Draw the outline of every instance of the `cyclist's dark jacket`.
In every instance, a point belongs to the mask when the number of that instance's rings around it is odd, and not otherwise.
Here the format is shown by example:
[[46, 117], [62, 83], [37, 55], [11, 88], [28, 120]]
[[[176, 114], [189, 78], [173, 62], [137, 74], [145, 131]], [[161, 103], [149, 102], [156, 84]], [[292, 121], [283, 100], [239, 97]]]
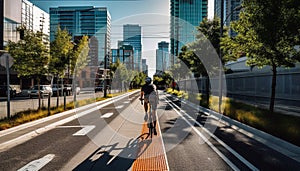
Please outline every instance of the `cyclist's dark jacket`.
[[145, 95], [149, 95], [150, 94], [154, 91], [156, 91], [156, 88], [154, 84], [145, 84], [144, 86], [143, 84], [141, 91], [143, 91]]

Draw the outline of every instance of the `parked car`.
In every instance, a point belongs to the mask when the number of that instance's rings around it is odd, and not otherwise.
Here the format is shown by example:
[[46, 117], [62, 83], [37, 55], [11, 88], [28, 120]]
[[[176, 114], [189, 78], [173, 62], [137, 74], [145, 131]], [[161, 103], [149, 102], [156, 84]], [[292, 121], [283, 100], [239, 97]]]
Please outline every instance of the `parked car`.
[[101, 91], [103, 91], [103, 85], [99, 85], [95, 87], [95, 93]]
[[[0, 97], [7, 97], [7, 93], [8, 95], [7, 90], [7, 85], [1, 85], [0, 88]], [[9, 85], [10, 97], [13, 98], [16, 96], [16, 90], [15, 90], [11, 87]]]
[[52, 95], [55, 96], [59, 95], [60, 97], [62, 94], [62, 86], [58, 84], [53, 84], [52, 87]]
[[[43, 98], [46, 96], [52, 96], [52, 89], [50, 85], [40, 85], [40, 97]], [[30, 89], [28, 93], [30, 98], [37, 97], [38, 97], [38, 86], [36, 85], [31, 89]]]
[[72, 85], [70, 84], [65, 84], [63, 88], [63, 92], [66, 93], [67, 97], [69, 95], [72, 95], [73, 91], [72, 93]]
[[[104, 85], [99, 85], [95, 87], [95, 93], [100, 91], [104, 91]], [[106, 89], [109, 90], [111, 89], [110, 85], [106, 85]]]

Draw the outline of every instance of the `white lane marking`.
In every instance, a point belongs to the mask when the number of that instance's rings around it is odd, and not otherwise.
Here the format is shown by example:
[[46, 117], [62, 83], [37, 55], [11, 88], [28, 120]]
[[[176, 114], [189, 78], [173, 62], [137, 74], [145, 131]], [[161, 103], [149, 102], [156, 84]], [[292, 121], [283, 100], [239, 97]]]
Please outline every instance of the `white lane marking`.
[[203, 134], [194, 127], [194, 125], [189, 122], [176, 108], [175, 110], [175, 106], [169, 102], [169, 101], [165, 99], [165, 100], [174, 110], [186, 123], [190, 125], [190, 126], [204, 141], [210, 146], [212, 150], [216, 152], [232, 169], [236, 171], [240, 170], [224, 155], [210, 142], [208, 140]]
[[[10, 148], [27, 141], [28, 140], [32, 139], [32, 138], [37, 136], [58, 126], [64, 124], [73, 120], [79, 118], [97, 110], [99, 109], [97, 108], [102, 108], [106, 106], [124, 98], [125, 97], [135, 93], [136, 92], [131, 92], [131, 93], [123, 95], [120, 96], [115, 99], [110, 100], [103, 103], [99, 102], [96, 102], [97, 107], [92, 107], [91, 109], [78, 113], [77, 114], [64, 119], [53, 123], [44, 127], [39, 128], [26, 134], [22, 135], [18, 137], [5, 142], [0, 144], [0, 153], [3, 149], [7, 149]], [[83, 107], [87, 108], [87, 107], [95, 106], [94, 102], [91, 106], [90, 105], [84, 106]], [[77, 110], [76, 108], [75, 111]]]
[[77, 132], [72, 135], [74, 136], [84, 136], [89, 133], [89, 132], [95, 128], [95, 125], [87, 125], [89, 126], [84, 126], [82, 129]]
[[[186, 116], [200, 127], [213, 138], [224, 147], [234, 155], [241, 161], [246, 165], [252, 170], [260, 170], [257, 168], [240, 155], [234, 150], [210, 132], [197, 121], [186, 113], [179, 109], [180, 111], [180, 112], [179, 113], [177, 109], [175, 109], [175, 105], [171, 104], [167, 99], [166, 102], [171, 105], [178, 115], [182, 117], [193, 129], [213, 150], [227, 163], [228, 161], [230, 166], [232, 165], [234, 170], [240, 170], [226, 157], [214, 146], [209, 141], [203, 134], [194, 127], [194, 124], [192, 124], [180, 113], [181, 112]], [[234, 168], [235, 166], [236, 168], [236, 169]]]
[[123, 103], [127, 104], [131, 102], [129, 101], [124, 101]]
[[[162, 134], [160, 124], [161, 123], [157, 122], [158, 127], [158, 131], [161, 132], [158, 134], [162, 135], [160, 137], [161, 140], [164, 153], [166, 165], [167, 167], [167, 171], [170, 171], [169, 165], [166, 153], [165, 145], [164, 144], [166, 143], [164, 143]], [[158, 118], [157, 113], [156, 111], [155, 116], [156, 114], [156, 118]]]
[[115, 107], [116, 109], [120, 109], [124, 107], [124, 105], [120, 105]]
[[71, 135], [76, 136], [84, 136], [88, 134], [89, 132], [95, 128], [95, 125], [82, 125], [80, 126], [59, 126], [56, 128], [82, 128], [82, 129]]
[[139, 90], [126, 94], [122, 95], [107, 99], [106, 99], [102, 101], [87, 105], [74, 109], [64, 112], [57, 114], [44, 118], [30, 122], [23, 124], [20, 125], [12, 128], [0, 131], [0, 137], [16, 132], [38, 124], [43, 123], [50, 120], [66, 115], [72, 113], [77, 112], [80, 110], [82, 110], [95, 107], [96, 105], [98, 109], [99, 108], [97, 105], [103, 104], [107, 102], [112, 102], [117, 101], [138, 91]]
[[23, 167], [17, 170], [20, 171], [37, 171], [39, 170], [51, 161], [55, 156], [54, 154], [49, 154], [39, 159], [32, 161]]
[[115, 113], [107, 113], [103, 115], [102, 114], [101, 118], [109, 118]]

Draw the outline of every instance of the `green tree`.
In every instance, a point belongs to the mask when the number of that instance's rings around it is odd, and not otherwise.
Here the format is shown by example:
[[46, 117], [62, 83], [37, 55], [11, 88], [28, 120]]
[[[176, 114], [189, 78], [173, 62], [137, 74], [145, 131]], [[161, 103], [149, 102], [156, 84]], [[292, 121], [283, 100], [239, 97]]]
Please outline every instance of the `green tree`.
[[[23, 33], [22, 34], [22, 39], [17, 42], [15, 42], [9, 41], [7, 47], [8, 52], [9, 52], [14, 59], [14, 63], [13, 68], [17, 72], [19, 77], [32, 77], [36, 79], [37, 80], [38, 88], [40, 88], [40, 80], [41, 76], [44, 76], [47, 72], [47, 67], [49, 60], [49, 51], [47, 47], [45, 42], [43, 40], [42, 34], [38, 33], [40, 32], [35, 33], [32, 31], [27, 30], [25, 27], [20, 27], [18, 30]], [[41, 106], [40, 97], [40, 93], [39, 96], [39, 109]]]
[[111, 75], [113, 79], [113, 85], [115, 88], [119, 88], [122, 91], [124, 87], [126, 91], [126, 86], [129, 76], [128, 70], [127, 69], [125, 65], [118, 60], [117, 62], [111, 65]]
[[[55, 76], [57, 81], [56, 83], [58, 86], [58, 82], [59, 78], [63, 78], [65, 72], [67, 68], [68, 64], [70, 64], [70, 57], [74, 46], [72, 42], [71, 41], [71, 37], [68, 32], [67, 30], [61, 30], [59, 26], [58, 25], [56, 33], [55, 34], [55, 38], [50, 44], [50, 54], [51, 56], [49, 64], [49, 73], [52, 74], [52, 80]], [[57, 88], [57, 108], [59, 105], [59, 91]]]
[[70, 67], [72, 76], [75, 72], [75, 76], [77, 74], [76, 72], [81, 70], [82, 69], [87, 66], [87, 62], [88, 54], [90, 49], [88, 45], [89, 45], [89, 37], [85, 35], [77, 42], [75, 42], [75, 47], [74, 45], [73, 51], [72, 51], [69, 53], [70, 57]]
[[248, 65], [261, 67], [270, 66], [272, 71], [272, 78], [269, 110], [273, 112], [274, 106], [276, 85], [277, 67], [293, 67], [295, 62], [300, 60], [299, 56], [300, 56], [299, 52], [294, 47], [300, 44], [299, 40], [300, 38], [300, 2], [297, 0], [288, 0], [284, 1], [268, 0], [261, 1], [259, 0], [244, 0], [243, 5], [243, 10], [240, 14], [240, 19], [237, 21], [232, 23], [231, 26], [232, 30], [236, 32], [238, 36], [225, 38], [222, 42], [222, 48], [225, 53], [226, 51], [225, 58], [230, 59], [236, 59], [245, 54], [248, 57], [247, 62]]
[[59, 25], [55, 34], [55, 38], [50, 44], [50, 54], [51, 56], [49, 66], [49, 72], [58, 77], [62, 77], [67, 67], [70, 62], [70, 55], [73, 50], [74, 45], [73, 44], [71, 41], [71, 37], [68, 32], [67, 30], [61, 30]]

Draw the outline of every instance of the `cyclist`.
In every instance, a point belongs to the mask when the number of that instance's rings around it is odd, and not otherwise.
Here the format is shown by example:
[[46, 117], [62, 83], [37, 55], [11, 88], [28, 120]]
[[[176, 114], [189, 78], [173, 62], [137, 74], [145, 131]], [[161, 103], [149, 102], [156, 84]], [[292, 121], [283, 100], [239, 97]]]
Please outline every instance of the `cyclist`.
[[[158, 135], [157, 134], [155, 127], [156, 129], [156, 114], [157, 104], [159, 103], [158, 98], [158, 94], [156, 88], [157, 87], [153, 84], [151, 84], [152, 80], [150, 77], [147, 77], [145, 80], [146, 84], [142, 86], [141, 90], [141, 94], [140, 99], [143, 99], [144, 96], [144, 105], [145, 113], [144, 120], [147, 121], [149, 117], [148, 114], [149, 113], [149, 116], [151, 113], [152, 116], [154, 131], [154, 135]], [[148, 112], [149, 107], [150, 104], [152, 108], [152, 112], [150, 113]]]

